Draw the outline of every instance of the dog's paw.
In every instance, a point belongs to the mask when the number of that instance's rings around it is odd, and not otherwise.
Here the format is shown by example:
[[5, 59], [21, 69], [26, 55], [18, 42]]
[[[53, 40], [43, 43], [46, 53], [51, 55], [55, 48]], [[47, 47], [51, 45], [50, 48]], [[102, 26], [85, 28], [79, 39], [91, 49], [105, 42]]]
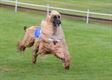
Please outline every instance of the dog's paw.
[[68, 70], [69, 70], [70, 66], [65, 66], [65, 69]]

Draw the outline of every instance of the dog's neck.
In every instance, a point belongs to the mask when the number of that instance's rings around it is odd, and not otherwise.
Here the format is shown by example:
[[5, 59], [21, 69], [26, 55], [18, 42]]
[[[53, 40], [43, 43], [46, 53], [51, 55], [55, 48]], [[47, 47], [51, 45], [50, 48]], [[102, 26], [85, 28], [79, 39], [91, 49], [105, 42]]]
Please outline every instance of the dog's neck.
[[[48, 19], [47, 19], [43, 22], [45, 22], [43, 26], [45, 30], [45, 32], [49, 34], [52, 35], [57, 35], [58, 27], [54, 27], [50, 20]], [[46, 32], [46, 31], [47, 31], [48, 32]]]
[[42, 21], [41, 27], [42, 25], [42, 31], [44, 34], [44, 36], [45, 34], [47, 38], [49, 38], [53, 37], [57, 38], [61, 37], [60, 32], [60, 26], [58, 27], [54, 27], [51, 22], [51, 21], [48, 20], [50, 19], [44, 19], [46, 20]]
[[58, 27], [54, 27], [51, 23], [44, 21], [43, 22], [44, 25], [42, 25], [42, 34], [41, 38], [44, 39], [46, 39], [44, 40], [49, 42], [50, 41], [51, 42], [56, 41], [60, 42], [58, 41], [63, 41], [64, 36], [63, 35], [62, 31], [61, 26]]
[[57, 31], [59, 31], [57, 29], [59, 28], [57, 27], [53, 27], [53, 35], [57, 35]]

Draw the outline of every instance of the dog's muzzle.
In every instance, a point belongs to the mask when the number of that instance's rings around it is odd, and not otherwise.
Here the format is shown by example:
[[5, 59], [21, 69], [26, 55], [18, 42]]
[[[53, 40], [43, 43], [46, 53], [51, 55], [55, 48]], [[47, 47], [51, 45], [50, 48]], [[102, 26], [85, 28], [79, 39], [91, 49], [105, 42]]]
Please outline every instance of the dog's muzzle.
[[60, 19], [55, 19], [53, 22], [53, 26], [55, 27], [59, 27], [61, 23]]

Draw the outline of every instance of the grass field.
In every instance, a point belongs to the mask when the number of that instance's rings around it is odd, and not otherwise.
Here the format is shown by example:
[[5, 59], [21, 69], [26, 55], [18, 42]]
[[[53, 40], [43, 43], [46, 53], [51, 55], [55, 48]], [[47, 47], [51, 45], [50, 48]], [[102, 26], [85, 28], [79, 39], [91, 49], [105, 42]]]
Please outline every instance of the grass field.
[[58, 59], [53, 56], [41, 57], [38, 58], [38, 61], [36, 65], [32, 65], [31, 62], [32, 54], [32, 50], [30, 49], [26, 49], [28, 50], [23, 53], [17, 53], [16, 51], [16, 47], [17, 41], [21, 39], [23, 36], [24, 31], [23, 30], [23, 26], [26, 25], [39, 25], [40, 21], [45, 18], [45, 15], [35, 14], [22, 12], [14, 13], [14, 11], [2, 8], [0, 8], [0, 80], [112, 80], [112, 27], [111, 25], [97, 24], [87, 24], [82, 22], [64, 18], [62, 20], [62, 24], [65, 34], [72, 60], [71, 67], [69, 71], [64, 70], [62, 65]]

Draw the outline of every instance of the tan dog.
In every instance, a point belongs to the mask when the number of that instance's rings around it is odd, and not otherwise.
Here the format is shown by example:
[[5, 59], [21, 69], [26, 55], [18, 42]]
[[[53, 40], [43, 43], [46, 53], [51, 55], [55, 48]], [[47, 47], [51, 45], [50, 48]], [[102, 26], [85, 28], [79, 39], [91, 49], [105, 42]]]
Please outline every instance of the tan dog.
[[34, 32], [36, 29], [36, 27], [34, 26], [32, 26], [28, 28], [24, 27], [25, 32], [24, 37], [21, 41], [18, 42], [17, 47], [18, 52], [19, 51], [23, 51], [28, 47], [34, 46], [33, 45], [35, 41]]
[[46, 19], [42, 21], [41, 26], [42, 32], [39, 39], [36, 39], [35, 45], [34, 46], [32, 58], [32, 62], [35, 64], [36, 63], [36, 59], [39, 54], [44, 55], [48, 54], [52, 54], [58, 58], [61, 59], [64, 64], [65, 69], [69, 69], [70, 65], [70, 57], [67, 46], [65, 40], [62, 28], [61, 27], [61, 17], [60, 13], [59, 13], [56, 11], [52, 11], [48, 14]]

